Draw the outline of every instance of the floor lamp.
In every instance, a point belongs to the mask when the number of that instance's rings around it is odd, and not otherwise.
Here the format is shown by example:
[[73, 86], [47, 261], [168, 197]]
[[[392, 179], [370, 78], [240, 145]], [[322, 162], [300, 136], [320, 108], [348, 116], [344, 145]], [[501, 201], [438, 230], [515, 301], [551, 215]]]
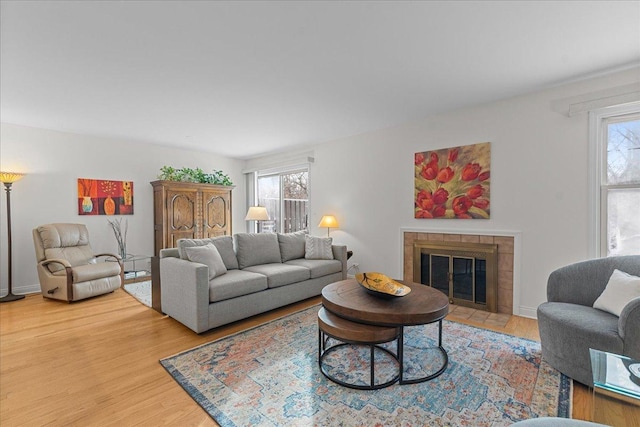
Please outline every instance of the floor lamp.
[[22, 178], [25, 174], [9, 172], [0, 172], [0, 181], [4, 184], [6, 193], [7, 205], [7, 226], [8, 248], [8, 292], [6, 296], [0, 298], [0, 302], [8, 302], [18, 300], [24, 298], [24, 295], [14, 295], [12, 292], [12, 249], [11, 226], [10, 192], [12, 184]]

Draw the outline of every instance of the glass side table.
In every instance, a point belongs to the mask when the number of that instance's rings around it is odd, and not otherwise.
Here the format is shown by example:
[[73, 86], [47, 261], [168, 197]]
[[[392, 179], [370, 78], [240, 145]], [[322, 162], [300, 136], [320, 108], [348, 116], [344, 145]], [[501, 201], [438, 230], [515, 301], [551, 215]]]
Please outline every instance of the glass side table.
[[[151, 280], [150, 262], [152, 257], [151, 255], [141, 255], [127, 254], [123, 260], [124, 266], [124, 284], [126, 284], [144, 281]], [[113, 258], [106, 261], [115, 262]]]
[[640, 361], [634, 360], [627, 357], [598, 350], [590, 349], [590, 353], [593, 381], [593, 421], [618, 427], [631, 426], [640, 426]]

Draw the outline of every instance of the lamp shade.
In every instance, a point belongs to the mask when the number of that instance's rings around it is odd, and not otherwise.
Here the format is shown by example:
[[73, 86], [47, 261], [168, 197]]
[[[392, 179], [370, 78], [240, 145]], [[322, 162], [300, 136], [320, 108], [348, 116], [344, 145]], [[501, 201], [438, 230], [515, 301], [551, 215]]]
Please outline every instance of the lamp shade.
[[253, 206], [251, 207], [250, 207], [245, 218], [245, 220], [254, 220], [258, 221], [265, 220], [270, 220], [266, 207], [258, 206]]
[[339, 225], [336, 219], [333, 215], [324, 215], [318, 225], [318, 227], [336, 228], [340, 226]]
[[0, 182], [5, 183], [9, 183], [9, 184], [17, 181], [25, 175], [21, 173], [11, 172], [0, 172]]

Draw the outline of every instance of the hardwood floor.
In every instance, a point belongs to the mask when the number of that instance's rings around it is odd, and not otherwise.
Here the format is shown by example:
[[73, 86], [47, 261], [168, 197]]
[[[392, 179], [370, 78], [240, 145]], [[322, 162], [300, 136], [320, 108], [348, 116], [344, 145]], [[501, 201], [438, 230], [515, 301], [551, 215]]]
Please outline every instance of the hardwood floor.
[[[199, 407], [165, 371], [159, 363], [160, 359], [320, 302], [319, 297], [200, 335], [196, 334], [172, 319], [144, 306], [121, 289], [111, 294], [72, 304], [43, 299], [39, 294], [15, 302], [0, 304], [0, 423], [3, 427], [16, 426], [123, 426], [127, 425], [216, 426], [215, 422]], [[531, 339], [539, 340], [536, 320], [513, 316], [502, 326], [469, 318], [455, 317], [453, 311], [449, 319]], [[591, 413], [591, 397], [587, 388], [577, 385], [574, 389], [573, 418], [588, 419]]]

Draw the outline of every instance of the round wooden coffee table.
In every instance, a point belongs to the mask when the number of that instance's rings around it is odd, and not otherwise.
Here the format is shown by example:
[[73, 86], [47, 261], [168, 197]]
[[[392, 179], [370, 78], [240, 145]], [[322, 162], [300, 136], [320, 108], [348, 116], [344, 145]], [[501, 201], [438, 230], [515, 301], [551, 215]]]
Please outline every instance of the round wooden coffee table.
[[[322, 304], [327, 310], [336, 315], [353, 322], [381, 326], [399, 327], [400, 331], [398, 340], [399, 384], [406, 384], [422, 382], [435, 378], [444, 372], [448, 364], [448, 356], [446, 351], [442, 346], [442, 321], [448, 312], [449, 304], [448, 297], [438, 290], [426, 285], [398, 281], [411, 288], [411, 292], [403, 297], [382, 298], [369, 293], [353, 279], [349, 279], [327, 285], [322, 292]], [[443, 357], [443, 364], [432, 373], [418, 378], [404, 379], [404, 327], [428, 324], [438, 322], [438, 349]]]

